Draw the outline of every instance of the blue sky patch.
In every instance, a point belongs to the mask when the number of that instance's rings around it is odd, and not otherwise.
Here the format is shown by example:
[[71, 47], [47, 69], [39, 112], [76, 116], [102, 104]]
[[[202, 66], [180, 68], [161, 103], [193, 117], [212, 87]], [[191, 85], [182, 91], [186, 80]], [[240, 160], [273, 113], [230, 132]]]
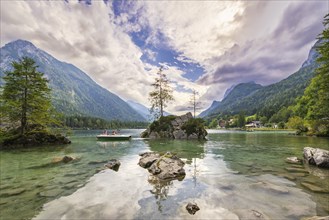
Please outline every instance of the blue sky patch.
[[[156, 30], [157, 31], [151, 30], [151, 28], [147, 26], [140, 26], [140, 29], [137, 31], [132, 31], [127, 33], [131, 38], [135, 45], [137, 45], [143, 52], [141, 59], [142, 62], [150, 64], [156, 66], [160, 66], [162, 62], [169, 66], [175, 67], [184, 72], [185, 72], [182, 76], [187, 79], [194, 82], [202, 75], [205, 73], [204, 68], [197, 63], [191, 61], [189, 58], [179, 59], [179, 57], [182, 57], [182, 54], [177, 51], [173, 49], [169, 46], [167, 37], [160, 31]], [[138, 14], [142, 12], [139, 11], [133, 15], [129, 12], [133, 7], [134, 2], [130, 1], [113, 1], [112, 3], [115, 19], [124, 14], [128, 14], [128, 20], [126, 24], [119, 24], [122, 25], [134, 25], [139, 23], [138, 18]], [[148, 39], [152, 35], [156, 35], [157, 42], [153, 42]]]

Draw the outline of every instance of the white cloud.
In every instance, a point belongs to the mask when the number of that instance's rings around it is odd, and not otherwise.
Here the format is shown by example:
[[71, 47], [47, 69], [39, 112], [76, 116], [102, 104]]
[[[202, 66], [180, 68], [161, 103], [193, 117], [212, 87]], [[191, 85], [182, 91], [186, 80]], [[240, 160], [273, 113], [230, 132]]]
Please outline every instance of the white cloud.
[[[267, 84], [283, 79], [300, 67], [322, 26], [322, 19], [328, 7], [328, 2], [322, 1], [204, 1], [141, 1], [129, 2], [129, 9], [115, 18], [111, 5], [106, 5], [101, 1], [93, 1], [92, 5], [80, 4], [75, 1], [66, 2], [62, 1], [1, 1], [1, 45], [18, 38], [29, 40], [38, 47], [48, 52], [59, 59], [73, 64], [87, 73], [99, 84], [125, 99], [133, 99], [145, 105], [148, 104], [147, 96], [158, 68], [140, 60], [144, 52], [150, 60], [154, 60], [156, 51], [142, 50], [132, 42], [129, 32], [137, 32], [146, 27], [151, 31], [146, 42], [159, 47], [169, 47], [182, 55], [176, 59], [198, 63], [207, 71], [195, 84], [183, 77], [184, 72], [168, 63], [168, 76], [176, 90], [174, 94], [176, 100], [168, 111], [179, 113], [182, 106], [187, 105], [190, 95], [188, 91], [194, 89], [198, 91], [203, 101], [202, 105], [209, 105], [213, 99], [218, 100], [232, 84], [254, 80], [259, 83]], [[135, 22], [129, 21], [135, 16]]]
[[133, 43], [128, 35], [118, 26], [109, 20], [109, 14], [113, 13], [110, 7], [105, 5], [102, 1], [94, 1], [91, 6], [74, 2], [66, 3], [63, 1], [6, 1], [1, 3], [1, 45], [13, 40], [20, 39], [29, 40], [38, 47], [48, 52], [59, 59], [73, 64], [87, 73], [97, 82], [104, 87], [126, 99], [134, 99], [144, 104], [149, 102], [144, 98], [150, 88], [151, 78], [151, 73], [144, 70], [145, 65], [140, 60], [142, 53], [138, 47]]

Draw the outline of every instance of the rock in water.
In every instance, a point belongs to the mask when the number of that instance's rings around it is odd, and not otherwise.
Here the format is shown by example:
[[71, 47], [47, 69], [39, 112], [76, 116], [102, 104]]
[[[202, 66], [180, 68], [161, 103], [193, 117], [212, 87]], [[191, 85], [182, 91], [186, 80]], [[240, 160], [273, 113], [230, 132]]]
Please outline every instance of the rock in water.
[[286, 159], [287, 164], [288, 163], [295, 164], [301, 164], [302, 162], [302, 160], [296, 157], [289, 157], [287, 158]]
[[152, 152], [148, 152], [140, 154], [141, 157], [139, 161], [138, 165], [144, 168], [149, 168], [156, 160], [160, 158], [160, 155], [156, 153]]
[[329, 220], [329, 216], [315, 216], [311, 217], [305, 217], [300, 220]]
[[181, 159], [169, 152], [161, 156], [156, 153], [149, 152], [141, 154], [140, 153], [141, 158], [138, 164], [142, 167], [144, 168], [148, 168], [148, 171], [156, 177], [160, 179], [161, 180], [167, 180], [180, 179], [184, 178], [186, 174], [184, 169], [183, 168], [185, 164]]
[[329, 168], [329, 151], [317, 148], [305, 147], [304, 150], [304, 157], [307, 162], [312, 165], [315, 165], [322, 168]]
[[188, 214], [194, 215], [197, 211], [201, 210], [200, 209], [197, 205], [196, 203], [191, 203], [189, 202], [186, 207], [186, 210], [190, 213]]
[[76, 158], [74, 158], [70, 156], [64, 156], [62, 160], [64, 163], [67, 163], [75, 159]]
[[52, 159], [52, 163], [59, 163], [64, 162], [62, 163], [67, 163], [76, 159], [77, 158], [73, 158], [75, 157], [65, 155], [64, 157], [56, 157]]
[[106, 164], [104, 166], [115, 171], [118, 171], [121, 164], [120, 161], [119, 161], [116, 159], [110, 159], [112, 160], [108, 160], [110, 161]]

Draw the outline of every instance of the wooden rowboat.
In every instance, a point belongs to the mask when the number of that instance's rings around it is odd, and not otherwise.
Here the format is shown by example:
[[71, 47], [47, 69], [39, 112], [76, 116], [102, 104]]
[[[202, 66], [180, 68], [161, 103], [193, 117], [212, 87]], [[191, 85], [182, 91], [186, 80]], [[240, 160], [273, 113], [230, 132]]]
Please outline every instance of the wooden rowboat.
[[110, 134], [101, 134], [96, 136], [97, 138], [97, 140], [102, 141], [116, 141], [129, 140], [131, 139], [131, 135], [127, 135], [115, 134], [114, 135]]

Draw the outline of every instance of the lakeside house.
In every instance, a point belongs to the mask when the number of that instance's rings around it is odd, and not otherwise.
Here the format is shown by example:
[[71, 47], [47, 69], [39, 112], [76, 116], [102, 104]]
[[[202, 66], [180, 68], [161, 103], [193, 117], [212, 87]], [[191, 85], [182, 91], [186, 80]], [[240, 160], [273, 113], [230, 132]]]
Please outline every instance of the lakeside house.
[[258, 128], [262, 127], [262, 125], [260, 121], [253, 121], [245, 125], [245, 127], [250, 128]]

